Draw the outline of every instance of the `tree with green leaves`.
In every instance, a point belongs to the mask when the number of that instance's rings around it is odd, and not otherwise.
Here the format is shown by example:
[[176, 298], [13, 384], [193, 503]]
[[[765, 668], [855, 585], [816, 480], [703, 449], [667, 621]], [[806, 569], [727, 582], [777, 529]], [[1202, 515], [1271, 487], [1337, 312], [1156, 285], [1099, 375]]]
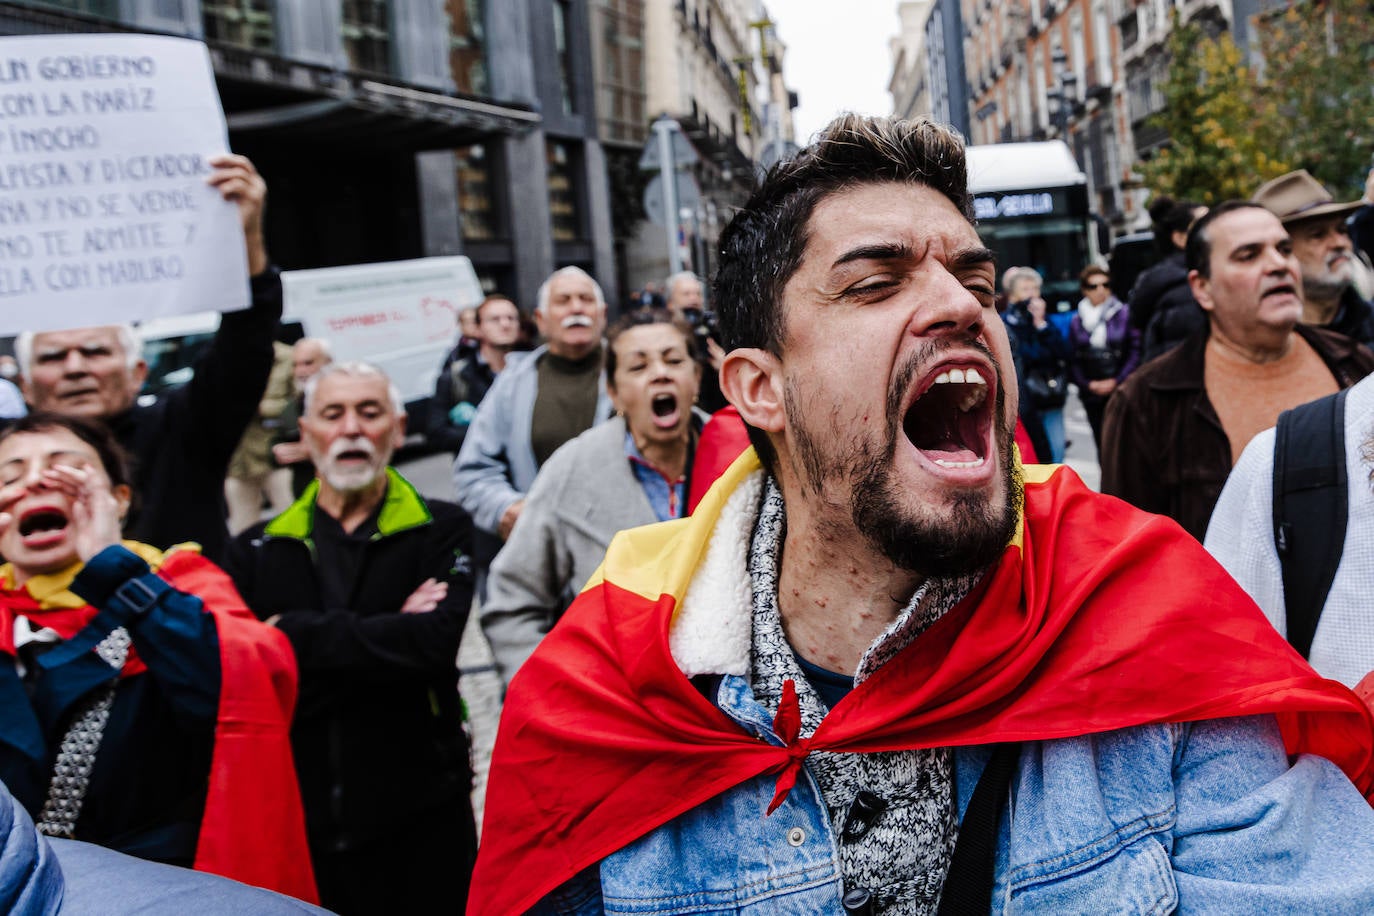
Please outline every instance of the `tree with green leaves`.
[[1357, 199], [1361, 195], [1374, 147], [1374, 4], [1364, 0], [1309, 0], [1291, 3], [1255, 21], [1256, 50], [1262, 61], [1262, 90], [1275, 105], [1274, 119], [1264, 139], [1294, 168], [1305, 168], [1329, 188], [1339, 201]]
[[1249, 196], [1258, 185], [1293, 168], [1277, 146], [1272, 125], [1277, 124], [1277, 101], [1267, 96], [1244, 63], [1241, 53], [1227, 33], [1209, 39], [1196, 23], [1181, 23], [1176, 12], [1168, 44], [1170, 64], [1163, 91], [1167, 104], [1151, 121], [1169, 135], [1169, 141], [1153, 158], [1136, 166], [1146, 185], [1156, 193], [1208, 203]]

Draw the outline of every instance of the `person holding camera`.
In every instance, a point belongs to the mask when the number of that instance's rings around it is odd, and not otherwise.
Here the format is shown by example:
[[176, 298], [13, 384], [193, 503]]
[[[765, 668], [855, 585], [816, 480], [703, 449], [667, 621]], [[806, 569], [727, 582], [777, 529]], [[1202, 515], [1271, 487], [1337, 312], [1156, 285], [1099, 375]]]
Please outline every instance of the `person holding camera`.
[[1048, 319], [1048, 306], [1041, 295], [1042, 278], [1038, 271], [1028, 266], [1009, 271], [1003, 280], [1009, 302], [1002, 316], [1013, 342], [1021, 394], [1020, 419], [1036, 445], [1038, 456], [1042, 462], [1056, 464], [1063, 462], [1066, 445], [1063, 420], [1063, 409], [1068, 393], [1067, 363], [1070, 355], [1068, 342]]
[[1089, 265], [1080, 273], [1080, 286], [1083, 294], [1070, 325], [1070, 376], [1077, 388], [1091, 428], [1095, 445], [1100, 454], [1102, 422], [1107, 401], [1120, 383], [1139, 365], [1141, 356], [1141, 333], [1131, 322], [1129, 307], [1111, 293], [1109, 272], [1097, 265]]
[[718, 322], [716, 313], [705, 308], [703, 283], [692, 271], [681, 271], [668, 278], [664, 285], [669, 295], [665, 306], [673, 315], [686, 321], [693, 330], [693, 354], [702, 371], [697, 405], [708, 413], [714, 413], [726, 406], [727, 402], [720, 390], [718, 374], [726, 352], [719, 342]]

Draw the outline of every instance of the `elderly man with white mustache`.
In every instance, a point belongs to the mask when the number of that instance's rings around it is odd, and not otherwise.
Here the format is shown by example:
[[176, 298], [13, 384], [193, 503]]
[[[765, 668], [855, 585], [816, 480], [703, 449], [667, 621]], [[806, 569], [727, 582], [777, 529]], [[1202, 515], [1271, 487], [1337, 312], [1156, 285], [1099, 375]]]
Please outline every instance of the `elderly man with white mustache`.
[[483, 570], [513, 529], [524, 503], [524, 497], [543, 462], [563, 444], [610, 416], [612, 408], [606, 389], [603, 366], [606, 307], [602, 290], [593, 278], [578, 267], [566, 267], [554, 272], [539, 289], [534, 317], [545, 344], [527, 354], [510, 354], [505, 367], [477, 410], [453, 467], [456, 500], [471, 515], [478, 532], [477, 563]]
[[315, 873], [324, 905], [338, 913], [461, 912], [476, 844], [470, 797], [471, 779], [454, 661], [472, 598], [471, 521], [456, 505], [424, 499], [388, 462], [404, 438], [406, 417], [399, 393], [380, 370], [363, 363], [333, 363], [320, 370], [306, 385], [300, 428], [319, 477], [286, 512], [245, 532], [231, 544], [227, 566], [250, 609], [289, 637], [300, 669], [300, 691], [292, 737]]

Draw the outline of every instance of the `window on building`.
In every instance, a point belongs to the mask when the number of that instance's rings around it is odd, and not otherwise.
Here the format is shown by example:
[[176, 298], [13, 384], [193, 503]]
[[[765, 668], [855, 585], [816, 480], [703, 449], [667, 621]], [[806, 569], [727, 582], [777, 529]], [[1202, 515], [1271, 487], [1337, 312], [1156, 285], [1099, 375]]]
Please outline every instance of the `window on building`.
[[584, 237], [579, 203], [580, 185], [578, 181], [577, 155], [569, 143], [548, 139], [546, 146], [548, 181], [552, 235], [553, 241], [577, 241]]
[[572, 25], [572, 18], [569, 0], [552, 0], [552, 5], [556, 59], [560, 81], [560, 93], [563, 113], [567, 115], [576, 114], [576, 90], [574, 77], [570, 29]]
[[492, 152], [484, 145], [478, 144], [455, 150], [462, 237], [468, 241], [489, 241], [501, 237], [502, 225], [496, 165]]
[[1117, 185], [1124, 176], [1121, 168], [1119, 148], [1115, 128], [1109, 121], [1105, 127], [1103, 147], [1106, 157], [1106, 169], [1105, 190], [1101, 212], [1109, 216], [1120, 212], [1120, 202], [1117, 196]]
[[1106, 0], [1095, 0], [1092, 11], [1095, 52], [1097, 71], [1093, 81], [1104, 87], [1111, 86], [1113, 82], [1112, 65], [1113, 55], [1111, 49], [1111, 25]]
[[201, 4], [206, 40], [219, 42], [259, 51], [272, 52], [276, 48], [273, 0], [203, 0]]
[[1087, 80], [1087, 72], [1083, 14], [1081, 9], [1075, 8], [1071, 14], [1070, 32], [1071, 38], [1071, 57], [1068, 64], [1077, 79], [1077, 90], [1080, 94], [1085, 91], [1088, 85]]
[[490, 95], [485, 26], [485, 0], [447, 0], [447, 8], [450, 24], [450, 67], [457, 92], [475, 95]]
[[1139, 34], [1139, 26], [1137, 9], [1132, 8], [1120, 18], [1119, 23], [1122, 39], [1121, 39], [1123, 51], [1131, 48], [1136, 44]]
[[1039, 129], [1046, 129], [1049, 123], [1048, 110], [1048, 85], [1046, 75], [1046, 64], [1043, 46], [1036, 48], [1032, 61], [1032, 66], [1034, 73], [1036, 105], [1036, 124]]
[[1016, 65], [1017, 107], [1017, 121], [1019, 136], [1023, 139], [1028, 139], [1035, 128], [1030, 82], [1027, 78], [1025, 58], [1019, 58]]
[[605, 140], [641, 143], [646, 135], [645, 109], [646, 105], [644, 43], [644, 3], [640, 0], [620, 0], [606, 3], [597, 10], [602, 77], [599, 82], [601, 133]]
[[390, 17], [389, 0], [342, 0], [342, 39], [351, 69], [366, 73], [389, 74], [392, 70], [390, 54]]

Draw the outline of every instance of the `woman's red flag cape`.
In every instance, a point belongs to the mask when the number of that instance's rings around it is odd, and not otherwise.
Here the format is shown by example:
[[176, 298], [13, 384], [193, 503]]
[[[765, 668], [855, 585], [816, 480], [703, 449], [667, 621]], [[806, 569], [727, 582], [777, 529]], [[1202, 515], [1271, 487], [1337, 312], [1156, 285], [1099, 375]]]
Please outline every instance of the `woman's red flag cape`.
[[743, 732], [694, 688], [670, 655], [670, 622], [727, 496], [759, 465], [751, 450], [732, 466], [692, 518], [622, 533], [612, 544], [602, 569], [514, 679], [508, 694], [490, 772], [483, 836], [467, 912], [477, 914], [521, 913], [573, 875], [705, 800], [760, 774], [775, 774], [783, 790], [809, 750], [859, 752], [1061, 738], [1147, 724], [1275, 713], [1290, 753], [1315, 752], [1336, 762], [1366, 795], [1373, 781], [1374, 727], [1368, 709], [1344, 685], [1321, 678], [1283, 640], [1234, 581], [1176, 523], [1091, 492], [1066, 468], [1027, 467], [1021, 532], [976, 589], [899, 656], [849, 693], [809, 738], [776, 748]]
[[[165, 554], [140, 544], [125, 541], [125, 545], [143, 557], [160, 577], [181, 591], [200, 597], [206, 612], [214, 614], [220, 651], [221, 685], [207, 795], [198, 837], [194, 868], [313, 902], [318, 900], [306, 838], [303, 813], [289, 738], [290, 721], [296, 698], [297, 675], [294, 656], [285, 635], [256, 621], [225, 572], [194, 550], [174, 548]], [[31, 614], [66, 638], [76, 635], [98, 612], [64, 587], [76, 573], [70, 570], [53, 577], [42, 602], [33, 599], [26, 589], [0, 592], [0, 653], [13, 655], [13, 614]], [[132, 648], [120, 677], [139, 675], [147, 669]]]

